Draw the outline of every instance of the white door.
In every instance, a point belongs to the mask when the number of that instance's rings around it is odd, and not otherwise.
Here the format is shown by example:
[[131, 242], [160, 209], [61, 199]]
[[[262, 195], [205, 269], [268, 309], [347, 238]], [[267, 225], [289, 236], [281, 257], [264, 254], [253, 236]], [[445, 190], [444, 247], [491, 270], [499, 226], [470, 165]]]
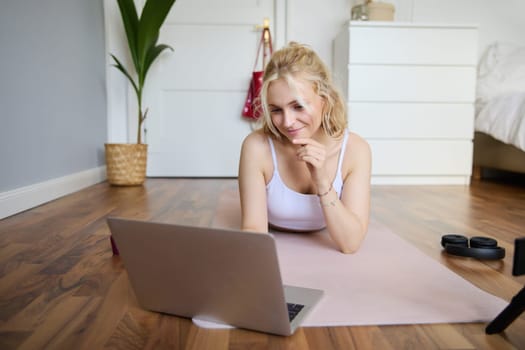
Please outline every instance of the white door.
[[[237, 176], [240, 149], [243, 138], [251, 131], [252, 124], [240, 117], [254, 62], [257, 45], [261, 32], [256, 26], [263, 23], [264, 18], [270, 18], [271, 30], [275, 37], [275, 18], [279, 17], [276, 11], [282, 6], [277, 4], [278, 0], [177, 0], [161, 32], [159, 42], [174, 47], [174, 52], [165, 51], [155, 63], [148, 78], [144, 105], [149, 107], [145, 138], [149, 145], [148, 164], [148, 176], [171, 176], [192, 177]], [[130, 110], [134, 108], [135, 101], [130, 100]]]

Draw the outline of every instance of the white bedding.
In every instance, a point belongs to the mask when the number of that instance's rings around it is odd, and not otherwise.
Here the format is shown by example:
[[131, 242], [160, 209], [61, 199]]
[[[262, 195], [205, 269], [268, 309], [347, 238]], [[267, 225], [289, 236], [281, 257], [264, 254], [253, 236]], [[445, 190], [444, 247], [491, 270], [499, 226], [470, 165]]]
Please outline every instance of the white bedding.
[[507, 43], [496, 42], [488, 47], [479, 64], [478, 73], [475, 130], [488, 134], [498, 140], [515, 146], [520, 149], [525, 151], [525, 47]]
[[515, 92], [493, 98], [487, 102], [478, 104], [478, 108], [475, 123], [475, 130], [483, 132], [504, 143], [511, 144], [520, 149], [525, 151], [525, 93], [521, 92]]

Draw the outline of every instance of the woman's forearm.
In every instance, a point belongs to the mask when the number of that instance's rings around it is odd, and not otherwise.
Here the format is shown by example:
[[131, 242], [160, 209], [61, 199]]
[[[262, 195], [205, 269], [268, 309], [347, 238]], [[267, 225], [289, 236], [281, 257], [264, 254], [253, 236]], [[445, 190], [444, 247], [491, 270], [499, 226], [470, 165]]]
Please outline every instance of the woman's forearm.
[[358, 250], [366, 234], [368, 222], [364, 220], [347, 208], [345, 206], [342, 201], [338, 198], [336, 193], [333, 190], [332, 193], [320, 198], [321, 205], [323, 208], [324, 215], [327, 229], [330, 236], [337, 246], [340, 251], [346, 254], [354, 253]]

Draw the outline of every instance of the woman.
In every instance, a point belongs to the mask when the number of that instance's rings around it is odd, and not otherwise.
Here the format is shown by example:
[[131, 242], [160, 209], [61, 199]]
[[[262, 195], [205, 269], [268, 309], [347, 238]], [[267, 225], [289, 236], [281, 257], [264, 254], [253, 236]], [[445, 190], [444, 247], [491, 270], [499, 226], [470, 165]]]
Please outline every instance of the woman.
[[298, 232], [321, 230], [326, 227], [331, 238], [342, 253], [353, 253], [358, 249], [367, 231], [369, 217], [371, 152], [366, 141], [354, 133], [348, 131], [345, 104], [334, 86], [328, 69], [315, 52], [306, 46], [295, 43], [290, 44], [274, 53], [264, 72], [260, 104], [263, 112], [262, 128], [251, 133], [243, 142], [239, 166], [239, 185], [242, 214], [242, 230], [256, 232], [268, 232], [269, 226], [278, 230]]

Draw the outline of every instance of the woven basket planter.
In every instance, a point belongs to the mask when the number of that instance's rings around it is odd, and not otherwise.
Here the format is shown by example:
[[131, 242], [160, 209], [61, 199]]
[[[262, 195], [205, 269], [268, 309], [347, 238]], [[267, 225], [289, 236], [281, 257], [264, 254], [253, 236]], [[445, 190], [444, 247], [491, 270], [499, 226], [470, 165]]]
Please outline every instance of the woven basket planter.
[[144, 182], [146, 177], [147, 157], [147, 144], [107, 144], [105, 146], [106, 168], [108, 181], [111, 185], [124, 186], [129, 186], [142, 185]]

